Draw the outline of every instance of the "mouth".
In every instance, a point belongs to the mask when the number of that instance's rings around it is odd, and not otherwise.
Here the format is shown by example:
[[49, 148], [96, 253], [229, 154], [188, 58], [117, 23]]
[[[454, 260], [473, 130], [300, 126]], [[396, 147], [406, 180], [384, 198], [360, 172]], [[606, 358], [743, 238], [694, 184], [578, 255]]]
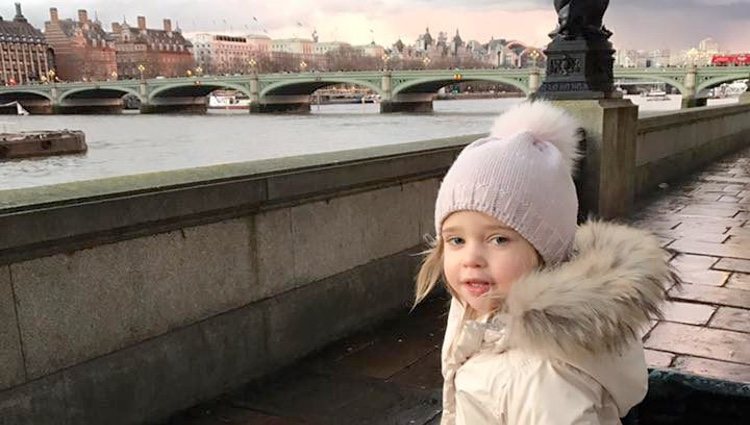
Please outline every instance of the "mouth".
[[462, 282], [465, 289], [472, 295], [478, 297], [488, 292], [491, 287], [491, 283], [487, 281], [477, 280], [470, 280]]

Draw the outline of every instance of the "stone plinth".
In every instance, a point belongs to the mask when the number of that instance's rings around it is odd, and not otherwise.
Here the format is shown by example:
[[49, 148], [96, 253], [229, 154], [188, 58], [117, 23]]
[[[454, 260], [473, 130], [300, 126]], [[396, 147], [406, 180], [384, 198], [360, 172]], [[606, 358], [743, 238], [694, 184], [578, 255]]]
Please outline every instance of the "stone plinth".
[[633, 203], [635, 191], [635, 167], [636, 139], [638, 120], [638, 108], [631, 101], [622, 99], [602, 99], [598, 100], [556, 101], [554, 103], [566, 109], [582, 122], [586, 135], [585, 151], [578, 179], [578, 192], [582, 217], [592, 213], [601, 218], [613, 218], [627, 214]]

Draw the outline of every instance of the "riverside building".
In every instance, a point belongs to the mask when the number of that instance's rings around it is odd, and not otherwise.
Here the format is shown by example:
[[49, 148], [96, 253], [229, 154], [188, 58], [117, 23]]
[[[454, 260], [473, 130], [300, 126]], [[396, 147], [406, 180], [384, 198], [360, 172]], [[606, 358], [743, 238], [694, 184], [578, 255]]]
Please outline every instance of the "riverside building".
[[53, 54], [42, 32], [28, 23], [22, 13], [20, 3], [16, 3], [16, 14], [13, 20], [7, 21], [0, 16], [0, 84], [7, 85], [12, 85], [45, 80], [50, 70], [54, 68], [54, 59]]

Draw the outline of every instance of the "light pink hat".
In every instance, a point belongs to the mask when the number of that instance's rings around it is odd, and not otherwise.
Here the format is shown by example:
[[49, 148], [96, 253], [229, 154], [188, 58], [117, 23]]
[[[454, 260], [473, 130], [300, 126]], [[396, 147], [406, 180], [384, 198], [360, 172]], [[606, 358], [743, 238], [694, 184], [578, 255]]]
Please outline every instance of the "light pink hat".
[[546, 102], [523, 102], [503, 114], [495, 122], [489, 137], [477, 140], [466, 147], [451, 166], [440, 187], [436, 203], [435, 214], [436, 233], [439, 237], [443, 221], [452, 213], [463, 210], [477, 211], [495, 217], [514, 229], [533, 245], [548, 265], [559, 263], [568, 257], [572, 248], [577, 226], [578, 199], [572, 176], [578, 156], [579, 126], [570, 115]]

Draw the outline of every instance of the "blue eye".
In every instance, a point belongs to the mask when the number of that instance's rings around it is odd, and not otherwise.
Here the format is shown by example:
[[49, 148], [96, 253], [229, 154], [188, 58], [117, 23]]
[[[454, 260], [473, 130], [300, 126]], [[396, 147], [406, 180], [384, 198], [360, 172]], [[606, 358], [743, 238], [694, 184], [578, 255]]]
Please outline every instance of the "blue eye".
[[446, 243], [450, 245], [459, 245], [464, 243], [464, 241], [462, 238], [458, 237], [450, 237], [446, 239]]
[[509, 239], [505, 237], [501, 236], [497, 236], [492, 238], [492, 242], [497, 245], [503, 245], [509, 242]]

